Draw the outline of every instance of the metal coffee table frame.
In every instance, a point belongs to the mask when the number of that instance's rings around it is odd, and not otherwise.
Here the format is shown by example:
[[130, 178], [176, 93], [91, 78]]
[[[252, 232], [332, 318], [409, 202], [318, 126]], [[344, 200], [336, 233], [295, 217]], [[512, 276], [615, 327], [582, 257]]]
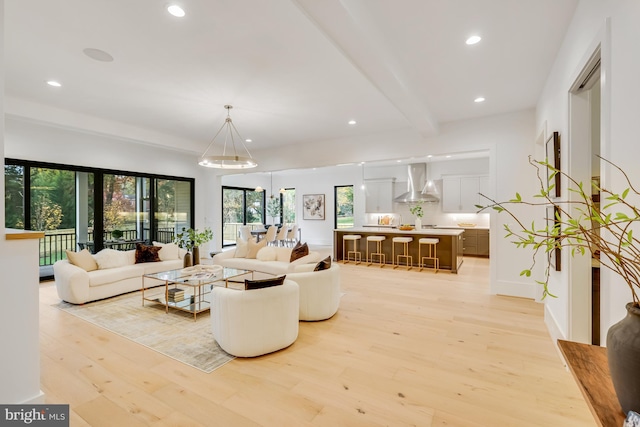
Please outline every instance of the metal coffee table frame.
[[[218, 271], [212, 276], [201, 279], [194, 277], [194, 271], [185, 272], [183, 269], [172, 270], [143, 275], [142, 288], [142, 306], [147, 301], [164, 305], [167, 314], [170, 307], [182, 311], [192, 313], [195, 321], [197, 314], [205, 311], [210, 310], [210, 302], [205, 299], [206, 295], [211, 293], [213, 286], [221, 286], [228, 287], [230, 279], [237, 278], [241, 276], [250, 274], [252, 280], [254, 271], [240, 269], [228, 268], [224, 267], [222, 271]], [[185, 291], [185, 296], [184, 300], [178, 301], [168, 301], [169, 289], [178, 287], [179, 286], [189, 288], [190, 292]], [[158, 286], [146, 286], [145, 281], [148, 279], [164, 282], [164, 293], [160, 294], [157, 292], [145, 292]]]

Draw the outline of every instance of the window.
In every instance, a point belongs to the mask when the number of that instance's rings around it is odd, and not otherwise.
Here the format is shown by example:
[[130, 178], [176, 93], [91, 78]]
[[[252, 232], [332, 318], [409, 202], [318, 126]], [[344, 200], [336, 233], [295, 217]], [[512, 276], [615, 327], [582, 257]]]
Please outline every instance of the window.
[[[176, 230], [193, 226], [193, 179], [142, 175], [132, 172], [115, 172], [92, 168], [9, 159], [5, 159], [5, 227], [44, 231], [45, 237], [40, 240], [40, 266], [50, 270], [41, 269], [41, 277], [48, 277], [52, 274], [50, 265], [67, 256], [65, 250], [76, 250], [85, 247], [95, 253], [105, 247], [105, 242], [137, 240], [171, 242]], [[131, 245], [123, 245], [114, 249], [129, 249]], [[156, 194], [166, 200], [156, 200]], [[157, 220], [150, 224], [150, 218]]]
[[335, 229], [344, 228], [350, 228], [354, 226], [353, 205], [353, 185], [349, 185], [347, 186], [335, 186], [334, 190], [335, 194]]
[[282, 219], [283, 223], [292, 224], [296, 224], [296, 215], [295, 202], [296, 190], [293, 188], [289, 188], [284, 191], [281, 196], [282, 212]]
[[265, 203], [264, 192], [257, 192], [253, 189], [233, 187], [223, 187], [222, 192], [222, 220], [223, 246], [235, 245], [239, 227], [245, 225], [249, 225], [253, 228], [262, 228], [264, 223], [265, 209]]

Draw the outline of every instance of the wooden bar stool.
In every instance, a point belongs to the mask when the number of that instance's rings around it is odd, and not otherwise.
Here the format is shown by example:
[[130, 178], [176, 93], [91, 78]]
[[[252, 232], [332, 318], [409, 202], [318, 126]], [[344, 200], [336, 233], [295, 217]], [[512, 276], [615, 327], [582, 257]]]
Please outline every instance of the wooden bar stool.
[[[392, 240], [392, 253], [393, 259], [394, 269], [401, 266], [400, 261], [401, 258], [405, 258], [405, 266], [410, 270], [413, 264], [412, 257], [409, 253], [408, 248], [408, 244], [413, 241], [413, 237], [394, 237]], [[399, 243], [403, 244], [403, 253], [396, 256], [395, 253], [395, 243]]]
[[[354, 259], [353, 259], [357, 266], [357, 264], [361, 263], [361, 252], [358, 251], [358, 242], [361, 238], [361, 235], [343, 235], [343, 251], [342, 256], [344, 265], [350, 261], [350, 255], [353, 254]], [[353, 250], [346, 252], [346, 247], [345, 245], [346, 241], [353, 241]], [[344, 257], [346, 253], [346, 258]]]
[[[419, 238], [419, 260], [420, 272], [425, 268], [433, 268], [437, 274], [439, 267], [439, 259], [437, 256], [437, 245], [439, 242], [439, 238]], [[427, 245], [426, 251], [428, 256], [421, 256], [421, 249], [422, 245]], [[433, 263], [433, 267], [427, 267], [425, 260], [431, 260]]]
[[[373, 264], [373, 257], [378, 256], [379, 263], [381, 268], [383, 268], [386, 262], [386, 255], [382, 251], [382, 242], [387, 238], [384, 236], [379, 236], [373, 235], [371, 236], [367, 236], [367, 265], [369, 266]], [[376, 242], [376, 252], [369, 253], [369, 242]]]

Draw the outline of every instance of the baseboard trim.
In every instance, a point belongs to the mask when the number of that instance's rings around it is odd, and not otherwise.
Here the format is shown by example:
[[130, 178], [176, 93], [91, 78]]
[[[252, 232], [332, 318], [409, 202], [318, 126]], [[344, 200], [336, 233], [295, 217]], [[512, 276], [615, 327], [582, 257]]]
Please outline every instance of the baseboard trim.
[[536, 289], [537, 285], [528, 283], [517, 283], [501, 281], [498, 281], [491, 286], [491, 294], [519, 297], [532, 299], [536, 299]]
[[20, 403], [21, 404], [29, 405], [36, 404], [45, 404], [45, 393], [41, 390], [40, 390], [38, 395], [35, 396]]

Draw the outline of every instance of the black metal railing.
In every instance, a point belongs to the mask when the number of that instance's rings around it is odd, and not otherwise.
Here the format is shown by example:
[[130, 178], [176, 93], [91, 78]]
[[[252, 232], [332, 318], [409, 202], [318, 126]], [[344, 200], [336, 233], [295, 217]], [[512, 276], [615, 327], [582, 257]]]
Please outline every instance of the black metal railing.
[[[54, 230], [50, 231], [45, 231], [45, 236], [39, 240], [39, 266], [46, 266], [53, 265], [57, 260], [66, 259], [66, 250], [75, 251], [80, 247], [79, 243], [84, 247], [88, 242], [76, 242], [76, 235], [74, 230]], [[162, 228], [157, 230], [156, 242], [168, 243], [173, 241], [175, 237], [175, 230], [171, 228]], [[138, 234], [136, 230], [123, 230], [122, 240], [131, 241], [138, 240]], [[104, 241], [117, 240], [113, 237], [112, 232], [104, 232], [103, 237]], [[88, 232], [88, 240], [93, 242], [93, 231]], [[143, 229], [143, 235], [149, 236], [149, 229]], [[130, 248], [127, 246], [121, 246], [124, 248]]]

